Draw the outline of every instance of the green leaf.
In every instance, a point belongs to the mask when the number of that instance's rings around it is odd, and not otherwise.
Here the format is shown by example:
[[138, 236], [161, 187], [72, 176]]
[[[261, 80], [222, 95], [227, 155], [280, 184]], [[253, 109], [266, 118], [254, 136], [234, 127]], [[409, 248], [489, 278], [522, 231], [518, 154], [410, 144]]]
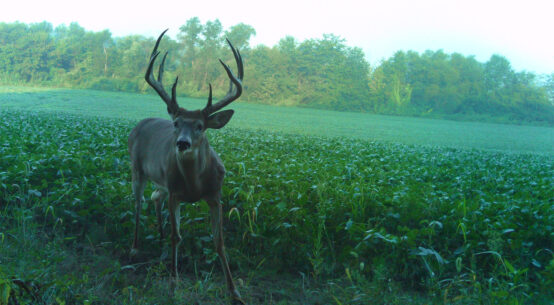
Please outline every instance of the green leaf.
[[504, 259], [503, 261], [507, 268], [510, 273], [514, 273], [515, 271], [514, 267], [512, 265], [508, 260]]
[[8, 303], [11, 291], [11, 287], [7, 281], [2, 281], [4, 282], [0, 282], [0, 305], [8, 305]]

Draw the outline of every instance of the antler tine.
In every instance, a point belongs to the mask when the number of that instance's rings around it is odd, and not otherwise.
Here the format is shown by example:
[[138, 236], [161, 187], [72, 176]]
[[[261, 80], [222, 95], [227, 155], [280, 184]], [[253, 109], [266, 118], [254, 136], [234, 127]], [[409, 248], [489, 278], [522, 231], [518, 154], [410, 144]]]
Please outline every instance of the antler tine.
[[168, 54], [167, 50], [164, 55], [161, 63], [158, 70], [158, 80], [156, 80], [160, 83], [162, 83], [162, 79], [163, 75], [165, 62]]
[[226, 40], [230, 47], [232, 51], [236, 61], [238, 68], [238, 78], [241, 79], [242, 79], [244, 73], [243, 70], [243, 65], [242, 58], [238, 49], [235, 48], [229, 40], [229, 39], [226, 38]]
[[212, 106], [212, 86], [210, 82], [209, 84], [209, 95], [207, 104], [206, 108], [211, 108]]
[[178, 105], [176, 99], [176, 86], [178, 81], [177, 77], [175, 81], [172, 88], [172, 96], [170, 97], [165, 90], [162, 82], [164, 69], [164, 65], [168, 54], [168, 52], [165, 53], [161, 63], [159, 67], [158, 74], [158, 79], [156, 80], [153, 74], [153, 67], [156, 60], [160, 53], [157, 49], [164, 35], [168, 30], [168, 28], [160, 34], [152, 51], [148, 67], [145, 75], [145, 79], [148, 84], [154, 89], [166, 104], [168, 109], [168, 113], [175, 113], [178, 109]]
[[176, 96], [176, 89], [178, 82], [178, 78], [180, 77], [176, 76], [175, 80], [172, 86], [172, 102], [176, 105], [177, 105]]
[[244, 75], [244, 71], [242, 57], [239, 50], [234, 48], [231, 44], [229, 40], [227, 38], [227, 41], [232, 48], [234, 56], [238, 66], [238, 78], [242, 80]]
[[[154, 63], [159, 53], [157, 50], [162, 38], [164, 35], [168, 30], [167, 28], [166, 30], [162, 32], [158, 38], [152, 51], [151, 54], [149, 63], [145, 76], [146, 81], [152, 86], [151, 82], [155, 83], [155, 80], [152, 73]], [[163, 69], [164, 68], [160, 67], [161, 72], [163, 73]], [[164, 55], [164, 59], [162, 63], [165, 62], [165, 57]], [[162, 75], [158, 75], [158, 79], [160, 76]]]
[[[230, 80], [230, 84], [229, 89], [225, 97], [219, 101], [214, 105], [211, 104], [211, 97], [203, 111], [206, 115], [213, 113], [223, 108], [238, 98], [242, 93], [242, 83], [244, 72], [242, 58], [239, 51], [234, 48], [234, 47], [228, 39], [226, 39], [233, 53], [237, 66], [238, 73], [238, 77], [234, 75], [230, 68], [220, 59], [219, 60], [226, 72]], [[210, 98], [211, 96], [211, 84], [210, 86]]]

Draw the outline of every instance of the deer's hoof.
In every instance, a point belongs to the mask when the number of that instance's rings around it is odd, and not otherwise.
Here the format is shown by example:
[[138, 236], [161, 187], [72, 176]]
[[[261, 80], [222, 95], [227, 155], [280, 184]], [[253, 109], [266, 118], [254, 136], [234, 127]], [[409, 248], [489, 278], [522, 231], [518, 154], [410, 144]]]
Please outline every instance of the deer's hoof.
[[246, 305], [246, 304], [241, 298], [233, 297], [231, 304], [234, 305]]
[[231, 304], [234, 305], [245, 305], [246, 303], [242, 300], [240, 295], [238, 291], [235, 289], [234, 289], [231, 294], [232, 294], [232, 300]]

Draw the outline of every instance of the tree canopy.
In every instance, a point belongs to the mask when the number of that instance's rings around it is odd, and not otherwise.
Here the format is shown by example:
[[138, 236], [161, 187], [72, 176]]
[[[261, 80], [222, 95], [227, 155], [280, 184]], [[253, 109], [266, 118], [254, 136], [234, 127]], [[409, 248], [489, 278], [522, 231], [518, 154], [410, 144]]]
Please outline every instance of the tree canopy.
[[[240, 23], [225, 30], [218, 19], [203, 23], [196, 17], [188, 20], [179, 29], [176, 39], [164, 37], [162, 48], [169, 51], [166, 67], [167, 79], [179, 75], [178, 94], [199, 97], [206, 97], [209, 83], [213, 84], [216, 95], [223, 95], [228, 87], [228, 79], [218, 60], [233, 63], [232, 55], [225, 41], [226, 37], [240, 50], [245, 62], [244, 100], [259, 103], [313, 107], [347, 111], [360, 111], [389, 114], [537, 122], [554, 126], [554, 77], [550, 75], [538, 77], [532, 73], [514, 71], [509, 61], [501, 55], [494, 55], [485, 63], [478, 62], [474, 57], [456, 53], [446, 54], [442, 50], [419, 53], [412, 51], [399, 51], [376, 66], [370, 66], [361, 48], [347, 46], [341, 37], [327, 33], [322, 38], [299, 41], [289, 36], [283, 38], [274, 46], [250, 46], [250, 39], [257, 33], [252, 26]], [[145, 92], [150, 90], [143, 77], [155, 38], [137, 35], [114, 38], [108, 30], [97, 32], [87, 31], [76, 23], [55, 27], [47, 22], [28, 24], [16, 23], [0, 23], [0, 83], [40, 85], [135, 92]]]

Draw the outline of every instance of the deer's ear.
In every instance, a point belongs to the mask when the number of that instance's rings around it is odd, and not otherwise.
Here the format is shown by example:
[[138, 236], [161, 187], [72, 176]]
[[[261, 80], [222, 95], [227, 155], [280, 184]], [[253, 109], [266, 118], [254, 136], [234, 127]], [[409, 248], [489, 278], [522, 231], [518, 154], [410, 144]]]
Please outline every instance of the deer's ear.
[[233, 115], [234, 114], [234, 110], [226, 110], [215, 113], [209, 116], [206, 123], [206, 128], [219, 129], [225, 126], [229, 121]]

